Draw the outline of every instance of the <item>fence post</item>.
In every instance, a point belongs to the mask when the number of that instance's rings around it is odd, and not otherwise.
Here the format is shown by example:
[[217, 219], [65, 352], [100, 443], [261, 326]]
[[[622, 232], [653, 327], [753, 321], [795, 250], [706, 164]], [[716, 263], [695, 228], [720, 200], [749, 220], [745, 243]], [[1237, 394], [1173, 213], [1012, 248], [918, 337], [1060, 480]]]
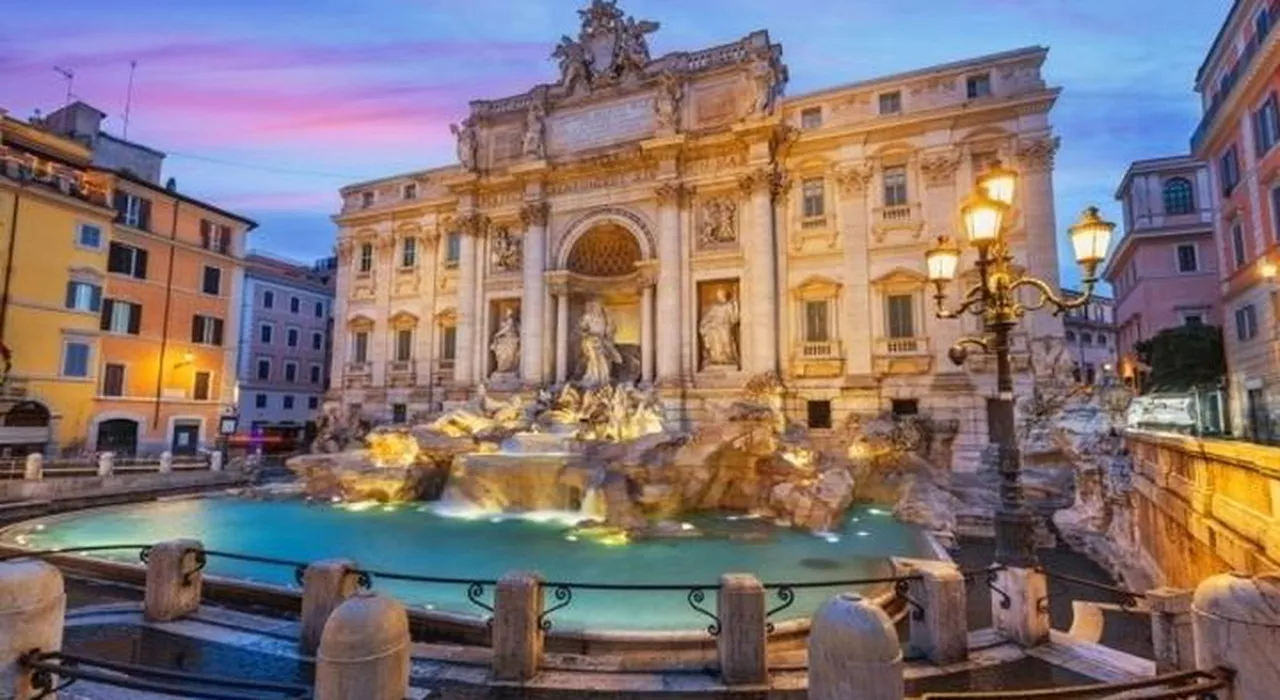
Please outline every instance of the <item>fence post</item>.
[[359, 593], [338, 606], [325, 624], [316, 657], [315, 700], [401, 700], [408, 696], [410, 668], [410, 638], [405, 607], [395, 600], [371, 593]]
[[1145, 596], [1150, 611], [1154, 654], [1157, 674], [1195, 669], [1194, 639], [1191, 616], [1192, 591], [1165, 587], [1148, 590]]
[[210, 471], [217, 472], [222, 472], [224, 465], [224, 454], [220, 451], [215, 451], [209, 454], [209, 465]]
[[170, 621], [195, 612], [198, 608], [202, 590], [202, 571], [204, 564], [203, 544], [196, 539], [177, 539], [154, 544], [147, 552], [146, 560], [147, 568], [144, 601], [144, 617], [150, 621]]
[[754, 575], [729, 573], [721, 575], [718, 593], [717, 606], [720, 628], [717, 638], [717, 648], [722, 682], [727, 686], [762, 686], [768, 683], [766, 652], [767, 641], [765, 591], [760, 581]]
[[536, 572], [512, 572], [503, 576], [497, 583], [494, 600], [494, 615], [492, 627], [493, 677], [499, 681], [523, 683], [537, 676], [542, 657], [544, 640], [540, 620], [543, 610], [542, 579]]
[[929, 560], [895, 559], [895, 563], [902, 566], [907, 574], [914, 574], [920, 577], [907, 581], [906, 593], [912, 603], [908, 603], [909, 625], [908, 643], [912, 650], [927, 657], [931, 663], [941, 666], [963, 662], [968, 658], [968, 633], [966, 588], [963, 576], [955, 563]]
[[44, 456], [40, 453], [31, 453], [26, 456], [25, 462], [24, 479], [31, 481], [38, 481], [42, 479], [43, 475]]
[[63, 577], [57, 568], [39, 560], [25, 559], [0, 563], [0, 697], [10, 697], [16, 700], [28, 700], [40, 694], [32, 684], [32, 674], [21, 667], [19, 660], [23, 654], [35, 650], [46, 652], [61, 650], [66, 601]]
[[893, 622], [881, 608], [857, 594], [843, 593], [823, 603], [814, 615], [808, 643], [808, 699], [813, 700], [901, 700], [905, 695], [900, 642]]
[[1276, 653], [1280, 646], [1280, 571], [1251, 576], [1238, 573], [1216, 575], [1202, 581], [1195, 590], [1192, 609], [1196, 667], [1202, 670], [1226, 668], [1235, 672], [1230, 697], [1234, 700], [1267, 700], [1275, 697], [1280, 684], [1280, 664], [1276, 664]]
[[102, 452], [97, 456], [98, 477], [107, 477], [112, 475], [114, 471], [114, 453], [110, 452]]
[[1032, 647], [1049, 641], [1050, 624], [1048, 606], [1041, 603], [1047, 600], [1047, 578], [1044, 573], [1030, 568], [1009, 567], [997, 570], [992, 591], [992, 611], [995, 628], [1007, 638], [1024, 647]]
[[301, 653], [312, 656], [319, 647], [326, 622], [333, 612], [359, 589], [356, 562], [346, 559], [331, 559], [313, 563], [307, 566], [302, 573], [301, 633], [299, 640]]
[[162, 451], [159, 457], [158, 469], [159, 473], [168, 473], [172, 472], [173, 466], [173, 454], [169, 451]]

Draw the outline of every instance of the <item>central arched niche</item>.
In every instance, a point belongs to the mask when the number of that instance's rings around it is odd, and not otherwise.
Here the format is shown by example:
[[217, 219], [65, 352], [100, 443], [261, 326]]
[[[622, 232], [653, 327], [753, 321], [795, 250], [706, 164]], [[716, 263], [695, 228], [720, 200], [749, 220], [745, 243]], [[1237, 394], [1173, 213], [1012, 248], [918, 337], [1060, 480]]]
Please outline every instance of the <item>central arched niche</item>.
[[593, 226], [573, 241], [564, 266], [578, 279], [570, 298], [570, 377], [579, 377], [582, 371], [581, 360], [578, 350], [581, 340], [577, 325], [587, 301], [594, 298], [601, 302], [615, 325], [614, 340], [624, 363], [614, 368], [614, 379], [626, 381], [638, 378], [640, 373], [640, 295], [636, 284], [637, 265], [643, 258], [643, 250], [633, 231], [615, 222], [603, 221]]
[[605, 222], [594, 226], [574, 242], [566, 262], [567, 269], [577, 274], [592, 277], [616, 277], [629, 276], [636, 271], [635, 264], [641, 260], [642, 254], [639, 243], [630, 231], [616, 223]]

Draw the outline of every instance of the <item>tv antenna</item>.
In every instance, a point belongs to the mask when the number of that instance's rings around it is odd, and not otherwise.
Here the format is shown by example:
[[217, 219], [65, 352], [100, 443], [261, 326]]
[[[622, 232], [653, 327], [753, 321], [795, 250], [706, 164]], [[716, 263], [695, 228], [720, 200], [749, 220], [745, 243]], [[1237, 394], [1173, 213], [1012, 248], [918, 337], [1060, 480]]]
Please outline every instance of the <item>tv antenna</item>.
[[53, 66], [53, 70], [58, 73], [66, 80], [67, 86], [64, 107], [70, 104], [73, 98], [73, 87], [75, 74], [73, 70], [64, 68], [57, 66]]
[[137, 60], [131, 60], [129, 76], [124, 113], [122, 138], [127, 140], [131, 109], [131, 105], [134, 81], [134, 77], [137, 65]]

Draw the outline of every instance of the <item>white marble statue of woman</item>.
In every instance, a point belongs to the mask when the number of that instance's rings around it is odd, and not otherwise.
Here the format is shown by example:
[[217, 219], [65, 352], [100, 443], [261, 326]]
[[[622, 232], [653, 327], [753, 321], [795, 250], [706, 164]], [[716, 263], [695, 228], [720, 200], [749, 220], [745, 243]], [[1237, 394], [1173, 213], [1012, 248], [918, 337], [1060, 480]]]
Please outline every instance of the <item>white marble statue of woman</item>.
[[523, 151], [526, 156], [540, 159], [544, 157], [544, 129], [545, 111], [540, 103], [534, 102], [528, 110], [526, 121], [526, 129], [523, 141]]
[[460, 125], [450, 123], [450, 129], [457, 139], [457, 155], [459, 162], [464, 169], [470, 170], [476, 167], [477, 135], [475, 126], [469, 118]]
[[510, 374], [516, 371], [520, 355], [520, 329], [513, 309], [507, 308], [497, 331], [491, 339], [490, 349], [494, 354], [496, 366], [494, 374]]
[[590, 300], [586, 304], [583, 314], [579, 320], [578, 327], [581, 337], [580, 348], [583, 371], [581, 379], [582, 384], [589, 387], [601, 386], [609, 383], [612, 375], [612, 365], [620, 363], [622, 358], [613, 341], [615, 330], [614, 323], [598, 300]]
[[713, 366], [738, 365], [738, 350], [733, 327], [739, 323], [739, 310], [737, 302], [729, 298], [727, 291], [722, 288], [716, 290], [714, 302], [704, 312], [699, 328], [703, 343], [704, 366]]

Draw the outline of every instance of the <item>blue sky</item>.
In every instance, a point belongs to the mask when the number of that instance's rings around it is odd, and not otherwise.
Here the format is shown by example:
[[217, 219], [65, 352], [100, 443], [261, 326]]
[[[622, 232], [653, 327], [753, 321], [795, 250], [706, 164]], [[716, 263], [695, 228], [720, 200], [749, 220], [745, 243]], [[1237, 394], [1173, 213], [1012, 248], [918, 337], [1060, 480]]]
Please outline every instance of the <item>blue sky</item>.
[[[19, 118], [61, 105], [67, 85], [52, 67], [73, 69], [75, 95], [109, 113], [107, 129], [120, 133], [130, 61], [138, 61], [129, 138], [171, 153], [165, 168], [184, 191], [254, 217], [261, 223], [251, 246], [303, 260], [329, 254], [339, 187], [352, 181], [448, 163], [454, 156], [448, 124], [465, 115], [468, 99], [507, 95], [556, 77], [550, 52], [561, 35], [577, 33], [577, 10], [588, 0], [307, 0], [116, 0], [107, 12], [100, 1], [64, 0], [26, 5], [23, 13], [9, 13], [0, 29], [0, 105]], [[1231, 4], [1226, 0], [621, 0], [625, 12], [663, 23], [650, 42], [655, 54], [725, 43], [762, 27], [783, 45], [791, 79], [789, 94], [1029, 45], [1050, 46], [1045, 77], [1065, 91], [1051, 119], [1062, 139], [1055, 176], [1059, 234], [1089, 202], [1119, 219], [1113, 190], [1129, 161], [1184, 152], [1201, 110], [1191, 85], [1197, 68]], [[1073, 265], [1064, 265], [1065, 280], [1078, 278]]]

